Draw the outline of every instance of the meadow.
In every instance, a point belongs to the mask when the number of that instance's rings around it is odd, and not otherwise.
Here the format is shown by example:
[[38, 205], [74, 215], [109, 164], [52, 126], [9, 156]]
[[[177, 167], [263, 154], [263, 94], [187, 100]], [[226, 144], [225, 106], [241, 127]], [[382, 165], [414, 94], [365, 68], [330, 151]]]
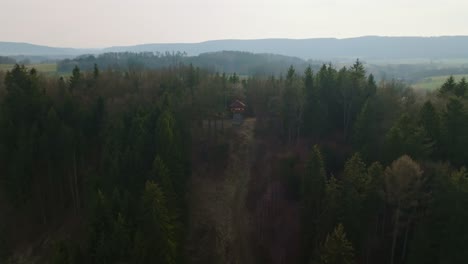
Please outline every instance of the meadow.
[[[433, 76], [422, 79], [419, 81], [413, 84], [412, 85], [413, 88], [418, 89], [430, 90], [431, 91], [440, 88], [450, 75], [444, 75], [440, 76]], [[453, 75], [454, 79], [458, 82], [462, 77], [468, 78], [468, 74], [460, 74], [458, 75]]]
[[[31, 64], [26, 66], [29, 68], [34, 68], [38, 71], [42, 73], [49, 74], [55, 74], [57, 71], [57, 64], [55, 63], [43, 63], [39, 64]], [[6, 71], [11, 70], [14, 66], [14, 64], [0, 64], [0, 71]]]

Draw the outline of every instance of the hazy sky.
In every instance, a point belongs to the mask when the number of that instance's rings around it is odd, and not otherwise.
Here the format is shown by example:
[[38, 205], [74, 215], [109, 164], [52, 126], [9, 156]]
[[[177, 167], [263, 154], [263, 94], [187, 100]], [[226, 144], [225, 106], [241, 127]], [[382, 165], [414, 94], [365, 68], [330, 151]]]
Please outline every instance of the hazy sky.
[[299, 38], [330, 37], [342, 38], [366, 35], [408, 36], [468, 35], [468, 0], [235, 0], [231, 1], [223, 0], [34, 0], [0, 0], [0, 41], [14, 41], [65, 47], [98, 47], [147, 43], [176, 42], [197, 42], [216, 39]]

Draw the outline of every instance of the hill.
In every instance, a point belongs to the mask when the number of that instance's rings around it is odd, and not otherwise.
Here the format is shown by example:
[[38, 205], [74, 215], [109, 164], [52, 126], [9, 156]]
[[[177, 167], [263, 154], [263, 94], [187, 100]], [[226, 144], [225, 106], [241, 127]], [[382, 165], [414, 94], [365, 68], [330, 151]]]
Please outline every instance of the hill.
[[60, 58], [65, 57], [74, 56], [86, 53], [91, 53], [95, 51], [90, 49], [81, 49], [67, 48], [53, 47], [31, 44], [27, 43], [11, 42], [0, 42], [0, 55], [9, 56], [25, 55], [32, 56], [38, 56], [40, 55], [45, 56], [56, 57]]
[[325, 38], [307, 39], [269, 39], [247, 40], [217, 40], [198, 43], [182, 44], [178, 43], [170, 44], [149, 44], [133, 46], [119, 47], [115, 47], [104, 49], [107, 52], [116, 52], [129, 51], [136, 52], [151, 51], [155, 52], [178, 51], [183, 51], [190, 55], [197, 55], [202, 53], [225, 50], [245, 51], [256, 53], [271, 53], [299, 57], [306, 59], [354, 59], [358, 57], [368, 59], [393, 59], [416, 58], [445, 58], [468, 57], [468, 52], [465, 48], [468, 44], [468, 36], [444, 37], [387, 37], [370, 36], [344, 39]]
[[296, 39], [268, 39], [246, 40], [218, 40], [195, 43], [147, 44], [131, 46], [119, 46], [100, 49], [88, 49], [56, 48], [22, 43], [0, 42], [0, 55], [65, 55], [94, 54], [110, 52], [158, 52], [162, 53], [169, 52], [185, 52], [192, 57], [203, 53], [227, 50], [257, 53], [268, 53], [299, 57], [305, 59], [331, 60], [340, 59], [354, 59], [358, 57], [363, 59], [372, 60], [384, 59], [388, 60], [418, 58], [438, 59], [443, 58], [468, 58], [468, 50], [464, 47], [468, 46], [468, 36], [419, 37], [391, 37], [368, 36], [362, 37], [342, 39], [328, 38]]

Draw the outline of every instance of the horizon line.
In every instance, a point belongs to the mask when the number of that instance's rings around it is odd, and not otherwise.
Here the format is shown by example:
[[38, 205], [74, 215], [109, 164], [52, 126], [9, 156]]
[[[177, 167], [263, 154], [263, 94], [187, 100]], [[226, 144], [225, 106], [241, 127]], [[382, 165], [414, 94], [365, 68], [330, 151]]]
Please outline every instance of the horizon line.
[[419, 36], [415, 35], [401, 36], [396, 35], [392, 36], [386, 35], [360, 35], [362, 36], [350, 37], [321, 37], [299, 38], [283, 38], [279, 37], [263, 38], [237, 38], [215, 39], [207, 40], [196, 42], [151, 42], [132, 44], [119, 45], [115, 45], [100, 47], [93, 47], [89, 48], [83, 47], [71, 47], [57, 46], [46, 44], [42, 44], [30, 42], [18, 41], [6, 41], [0, 40], [0, 43], [6, 43], [23, 44], [39, 46], [50, 48], [66, 49], [83, 50], [101, 50], [113, 48], [126, 47], [131, 47], [149, 45], [157, 45], [192, 44], [201, 44], [210, 42], [223, 41], [250, 41], [273, 40], [317, 40], [321, 39], [323, 40], [327, 39], [332, 40], [342, 40], [364, 38], [372, 37], [381, 38], [431, 38], [454, 37], [468, 37], [468, 35], [445, 35]]

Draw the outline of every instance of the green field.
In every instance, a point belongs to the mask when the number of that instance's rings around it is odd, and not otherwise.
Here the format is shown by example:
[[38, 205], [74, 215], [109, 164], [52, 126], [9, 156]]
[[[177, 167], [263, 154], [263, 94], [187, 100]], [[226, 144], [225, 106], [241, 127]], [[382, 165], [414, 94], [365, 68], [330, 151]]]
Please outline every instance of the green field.
[[468, 65], [468, 58], [462, 58], [440, 59], [420, 59], [414, 58], [416, 59], [368, 59], [364, 61], [369, 64], [373, 64], [381, 66], [392, 65], [437, 65], [441, 67], [452, 67]]
[[[42, 73], [51, 74], [53, 74], [57, 72], [57, 64], [53, 63], [49, 63], [51, 64], [36, 64], [26, 65], [27, 68], [34, 68], [38, 71]], [[14, 66], [14, 64], [0, 64], [0, 71], [6, 71], [11, 70]]]
[[[449, 78], [449, 74], [444, 76], [433, 76], [425, 78], [413, 84], [412, 87], [416, 89], [434, 90], [440, 88], [445, 81]], [[453, 75], [453, 76], [457, 82], [458, 81], [463, 77], [467, 78], [468, 80], [468, 74], [462, 74], [460, 75]]]

